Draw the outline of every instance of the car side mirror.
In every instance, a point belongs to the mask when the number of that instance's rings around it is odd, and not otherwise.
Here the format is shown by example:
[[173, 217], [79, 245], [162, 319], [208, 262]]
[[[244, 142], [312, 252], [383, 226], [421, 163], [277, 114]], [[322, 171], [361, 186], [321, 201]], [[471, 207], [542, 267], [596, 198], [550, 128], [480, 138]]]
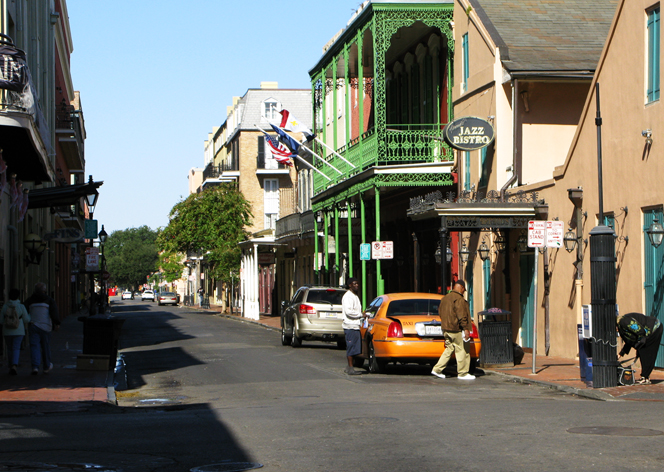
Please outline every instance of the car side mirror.
[[281, 308], [284, 308], [285, 307], [287, 303], [286, 301], [282, 301], [281, 304]]

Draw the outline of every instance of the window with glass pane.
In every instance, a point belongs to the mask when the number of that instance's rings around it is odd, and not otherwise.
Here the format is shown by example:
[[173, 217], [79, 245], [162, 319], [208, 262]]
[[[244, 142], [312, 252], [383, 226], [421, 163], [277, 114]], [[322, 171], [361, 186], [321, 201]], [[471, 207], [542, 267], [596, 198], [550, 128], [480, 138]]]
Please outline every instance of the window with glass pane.
[[658, 7], [647, 12], [647, 35], [648, 39], [647, 50], [647, 71], [648, 75], [647, 80], [647, 101], [651, 102], [659, 99], [660, 87], [660, 8]]
[[269, 121], [276, 121], [280, 116], [278, 112], [278, 102], [274, 100], [268, 100], [264, 102], [263, 116]]

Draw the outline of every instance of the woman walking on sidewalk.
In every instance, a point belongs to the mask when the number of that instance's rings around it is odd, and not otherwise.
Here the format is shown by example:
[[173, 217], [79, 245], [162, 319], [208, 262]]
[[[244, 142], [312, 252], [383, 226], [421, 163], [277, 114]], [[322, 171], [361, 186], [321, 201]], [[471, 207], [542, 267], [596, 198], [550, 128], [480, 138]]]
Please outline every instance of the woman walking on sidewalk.
[[19, 362], [20, 348], [25, 335], [28, 324], [31, 320], [30, 316], [26, 309], [19, 299], [20, 293], [18, 289], [12, 288], [9, 292], [9, 301], [4, 305], [0, 314], [0, 321], [8, 353], [9, 375], [17, 375], [17, 369]]

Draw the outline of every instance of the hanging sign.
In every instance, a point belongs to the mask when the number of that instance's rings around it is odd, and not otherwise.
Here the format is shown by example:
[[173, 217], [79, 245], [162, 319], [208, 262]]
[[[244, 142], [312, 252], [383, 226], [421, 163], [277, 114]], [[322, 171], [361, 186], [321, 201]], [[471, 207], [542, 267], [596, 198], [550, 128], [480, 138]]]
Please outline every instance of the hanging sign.
[[454, 149], [465, 151], [472, 151], [481, 149], [489, 145], [495, 139], [495, 133], [493, 127], [490, 122], [477, 117], [461, 117], [447, 124], [443, 131], [445, 141]]
[[85, 239], [89, 239], [92, 240], [97, 238], [98, 236], [98, 231], [97, 220], [92, 220], [86, 219], [85, 221], [84, 219], [85, 231]]
[[61, 228], [45, 234], [43, 238], [44, 241], [53, 241], [63, 243], [71, 243], [78, 242], [82, 241], [84, 236], [83, 232], [79, 229], [75, 228]]

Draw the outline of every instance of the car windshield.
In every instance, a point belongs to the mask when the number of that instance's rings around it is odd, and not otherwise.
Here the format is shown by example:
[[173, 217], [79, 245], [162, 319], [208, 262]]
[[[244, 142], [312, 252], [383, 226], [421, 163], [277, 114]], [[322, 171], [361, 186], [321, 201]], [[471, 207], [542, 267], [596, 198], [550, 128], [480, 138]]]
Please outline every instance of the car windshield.
[[307, 303], [318, 303], [341, 304], [343, 296], [346, 292], [346, 290], [330, 289], [313, 289], [308, 292], [307, 298]]
[[406, 300], [395, 300], [390, 302], [385, 316], [419, 315], [434, 315], [438, 313], [438, 308], [441, 300], [429, 299], [410, 299]]

